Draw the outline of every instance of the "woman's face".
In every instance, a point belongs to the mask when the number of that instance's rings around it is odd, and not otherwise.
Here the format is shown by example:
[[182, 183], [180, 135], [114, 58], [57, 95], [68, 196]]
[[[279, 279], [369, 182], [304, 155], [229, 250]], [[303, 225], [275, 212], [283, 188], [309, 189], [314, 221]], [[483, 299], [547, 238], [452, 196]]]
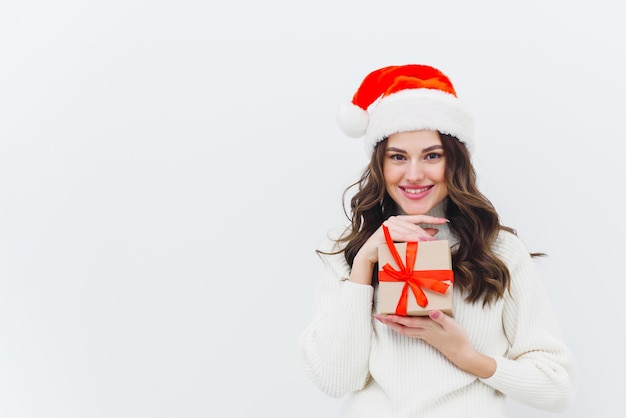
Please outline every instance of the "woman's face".
[[425, 214], [445, 199], [448, 195], [448, 189], [445, 180], [445, 156], [440, 137], [437, 131], [421, 130], [393, 134], [388, 137], [383, 165], [383, 173], [387, 192], [404, 214], [414, 215], [419, 214]]

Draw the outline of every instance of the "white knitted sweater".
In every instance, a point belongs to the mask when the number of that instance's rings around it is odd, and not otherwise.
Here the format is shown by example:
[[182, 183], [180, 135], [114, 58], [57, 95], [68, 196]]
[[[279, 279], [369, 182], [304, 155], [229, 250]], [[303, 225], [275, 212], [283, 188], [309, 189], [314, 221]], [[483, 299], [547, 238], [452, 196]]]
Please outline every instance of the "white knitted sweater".
[[[340, 417], [351, 418], [505, 418], [504, 401], [507, 396], [534, 407], [549, 411], [561, 411], [572, 402], [575, 390], [575, 364], [571, 353], [560, 338], [559, 326], [529, 251], [518, 237], [508, 232], [501, 232], [493, 249], [507, 265], [511, 274], [511, 291], [496, 303], [483, 308], [482, 303], [468, 304], [458, 289], [454, 288], [454, 304], [455, 318], [466, 331], [478, 352], [494, 357], [498, 366], [493, 376], [483, 379], [459, 369], [436, 350], [422, 340], [403, 337], [372, 317], [375, 307], [375, 287], [348, 282], [349, 268], [342, 254], [334, 256], [323, 256], [316, 290], [314, 319], [300, 336], [299, 349], [305, 372], [319, 389], [333, 397], [346, 397]], [[448, 239], [453, 245], [456, 241], [446, 226], [438, 225], [437, 239]], [[330, 239], [321, 249], [333, 249], [334, 242]]]

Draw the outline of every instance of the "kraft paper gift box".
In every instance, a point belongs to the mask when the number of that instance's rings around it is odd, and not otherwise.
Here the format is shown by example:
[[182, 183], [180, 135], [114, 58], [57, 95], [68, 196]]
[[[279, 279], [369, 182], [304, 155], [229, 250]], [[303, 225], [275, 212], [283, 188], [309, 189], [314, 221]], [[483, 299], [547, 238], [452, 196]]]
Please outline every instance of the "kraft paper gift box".
[[403, 243], [395, 243], [387, 236], [388, 242], [378, 247], [378, 258], [379, 268], [378, 275], [379, 285], [377, 293], [377, 312], [384, 314], [394, 314], [406, 316], [427, 316], [429, 311], [437, 309], [451, 316], [454, 316], [453, 295], [453, 277], [450, 248], [448, 240], [443, 240]]

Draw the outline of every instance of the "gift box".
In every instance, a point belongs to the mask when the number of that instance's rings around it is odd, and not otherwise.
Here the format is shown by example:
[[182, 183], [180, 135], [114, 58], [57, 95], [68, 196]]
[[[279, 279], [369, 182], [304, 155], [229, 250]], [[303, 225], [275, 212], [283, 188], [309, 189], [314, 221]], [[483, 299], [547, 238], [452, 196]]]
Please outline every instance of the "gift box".
[[437, 309], [451, 316], [454, 316], [453, 293], [453, 287], [454, 277], [452, 269], [449, 242], [445, 240], [399, 243], [394, 243], [391, 239], [387, 230], [385, 229], [386, 244], [380, 245], [378, 249], [378, 257], [379, 269], [378, 273], [377, 312], [383, 314], [393, 314], [405, 316], [427, 316], [429, 311]]

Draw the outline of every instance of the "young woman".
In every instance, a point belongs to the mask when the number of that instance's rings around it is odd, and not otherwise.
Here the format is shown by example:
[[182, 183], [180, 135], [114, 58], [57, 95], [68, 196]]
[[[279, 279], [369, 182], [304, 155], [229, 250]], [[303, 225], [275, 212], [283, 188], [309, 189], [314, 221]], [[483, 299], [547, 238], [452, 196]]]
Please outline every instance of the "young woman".
[[[363, 137], [371, 161], [354, 187], [349, 226], [328, 239], [318, 250], [322, 266], [317, 285], [315, 317], [300, 337], [299, 348], [305, 372], [320, 389], [332, 397], [346, 397], [341, 416], [359, 418], [487, 418], [504, 417], [506, 396], [546, 411], [561, 411], [572, 402], [575, 390], [575, 364], [571, 353], [560, 337], [558, 325], [530, 253], [514, 231], [500, 224], [497, 212], [487, 198], [478, 190], [471, 155], [474, 140], [472, 115], [459, 100], [450, 80], [437, 69], [423, 65], [405, 65], [380, 68], [366, 76], [350, 104], [342, 108], [337, 119], [348, 136]], [[425, 317], [376, 314], [378, 246], [385, 243], [383, 225], [395, 242], [449, 240], [452, 254], [454, 317], [434, 309]]]

